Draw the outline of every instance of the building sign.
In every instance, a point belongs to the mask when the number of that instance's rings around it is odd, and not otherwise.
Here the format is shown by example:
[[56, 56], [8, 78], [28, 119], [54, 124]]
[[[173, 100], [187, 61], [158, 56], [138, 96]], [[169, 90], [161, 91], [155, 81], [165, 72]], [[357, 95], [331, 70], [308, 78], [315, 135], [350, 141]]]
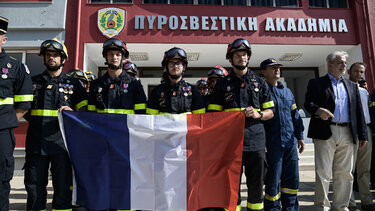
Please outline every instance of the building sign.
[[98, 21], [97, 19], [99, 29], [106, 37], [111, 38], [119, 34], [125, 26], [125, 21], [126, 15], [125, 10], [120, 9], [116, 8], [103, 8], [98, 11]]
[[[257, 17], [239, 17], [217, 16], [200, 16], [202, 17], [194, 16], [152, 16], [136, 15], [135, 18], [134, 29], [138, 30], [142, 30], [146, 29], [151, 30], [155, 29], [160, 30], [167, 28], [171, 30], [186, 30], [195, 31], [199, 30], [206, 31], [257, 31], [259, 27], [264, 27], [264, 31], [281, 32], [332, 32], [343, 33], [348, 32], [347, 25], [345, 19], [327, 19], [321, 18], [317, 19], [313, 18], [273, 18], [269, 17], [264, 21], [258, 21]], [[261, 26], [257, 23], [264, 23], [265, 24]]]

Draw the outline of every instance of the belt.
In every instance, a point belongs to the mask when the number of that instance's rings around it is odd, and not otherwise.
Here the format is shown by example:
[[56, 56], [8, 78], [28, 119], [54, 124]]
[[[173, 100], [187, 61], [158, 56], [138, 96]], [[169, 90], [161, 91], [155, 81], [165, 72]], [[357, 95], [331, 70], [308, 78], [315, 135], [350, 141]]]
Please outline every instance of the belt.
[[329, 124], [341, 127], [345, 127], [350, 125], [350, 122], [332, 122]]

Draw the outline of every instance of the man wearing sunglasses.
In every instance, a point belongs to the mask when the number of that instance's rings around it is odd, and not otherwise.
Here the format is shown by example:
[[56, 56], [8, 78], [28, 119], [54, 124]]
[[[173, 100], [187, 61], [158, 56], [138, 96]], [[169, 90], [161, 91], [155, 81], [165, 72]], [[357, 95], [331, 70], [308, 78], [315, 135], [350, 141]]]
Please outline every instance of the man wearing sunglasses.
[[101, 77], [93, 81], [90, 86], [88, 110], [100, 113], [138, 114], [144, 114], [146, 110], [146, 97], [142, 85], [139, 80], [138, 80], [133, 77], [129, 76], [123, 68], [124, 62], [129, 56], [129, 52], [124, 42], [115, 38], [109, 38], [103, 44], [103, 49], [102, 54], [105, 59], [108, 66], [108, 71]]
[[52, 180], [54, 191], [52, 206], [53, 210], [68, 210], [72, 209], [72, 193], [70, 188], [72, 185], [72, 172], [70, 159], [65, 147], [59, 126], [58, 117], [58, 111], [67, 110], [85, 110], [87, 103], [87, 97], [85, 89], [78, 80], [69, 76], [63, 71], [63, 67], [68, 58], [67, 48], [56, 38], [52, 40], [47, 40], [42, 43], [40, 49], [40, 56], [42, 56], [46, 70], [40, 74], [32, 77], [34, 98], [32, 103], [30, 112], [26, 114], [25, 118], [29, 121], [29, 125], [26, 138], [26, 161], [24, 166], [25, 174], [24, 181], [27, 193], [27, 210], [46, 210], [48, 176], [50, 168], [52, 175]]
[[[228, 111], [241, 110], [246, 115], [243, 152], [243, 166], [245, 166], [245, 172], [248, 191], [247, 206], [247, 210], [263, 210], [263, 191], [265, 168], [265, 130], [262, 122], [273, 117], [273, 108], [274, 104], [271, 97], [270, 90], [265, 80], [256, 75], [247, 67], [252, 53], [249, 41], [241, 38], [235, 40], [228, 45], [226, 57], [233, 67], [233, 71], [225, 78], [218, 81], [211, 96], [208, 111]], [[237, 209], [241, 210], [241, 199], [239, 190], [238, 204]]]
[[7, 55], [2, 46], [7, 42], [7, 33], [8, 19], [0, 16], [0, 76], [0, 158], [0, 210], [9, 210], [9, 204], [10, 182], [13, 176], [14, 166], [14, 161], [13, 152], [15, 145], [15, 138], [12, 129], [18, 126], [18, 122], [30, 108], [31, 102], [33, 98], [32, 93], [32, 83], [29, 74], [30, 73], [26, 66]]
[[152, 115], [159, 114], [168, 114], [191, 113], [205, 113], [205, 106], [197, 88], [183, 80], [183, 75], [186, 69], [188, 63], [186, 53], [183, 49], [174, 47], [164, 53], [164, 57], [162, 61], [163, 70], [162, 83], [153, 89], [147, 104], [147, 113]]

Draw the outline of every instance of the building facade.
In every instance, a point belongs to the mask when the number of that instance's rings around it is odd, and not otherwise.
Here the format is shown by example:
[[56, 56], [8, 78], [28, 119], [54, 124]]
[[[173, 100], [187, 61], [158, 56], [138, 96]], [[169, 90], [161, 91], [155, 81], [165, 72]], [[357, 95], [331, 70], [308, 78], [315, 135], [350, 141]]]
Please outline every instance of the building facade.
[[[228, 43], [239, 37], [247, 38], [252, 45], [253, 54], [248, 65], [257, 73], [261, 60], [272, 57], [277, 59], [283, 64], [282, 71], [283, 80], [296, 96], [297, 107], [302, 108], [308, 79], [324, 75], [327, 71], [325, 57], [334, 50], [344, 50], [349, 53], [348, 66], [357, 61], [363, 61], [368, 64], [366, 78], [370, 90], [375, 87], [375, 62], [374, 58], [375, 48], [375, 1], [369, 0], [210, 0], [12, 0], [1, 0], [0, 5], [0, 15], [9, 18], [9, 40], [4, 49], [28, 65], [33, 75], [44, 71], [42, 61], [37, 55], [41, 42], [55, 37], [66, 42], [69, 54], [69, 59], [65, 66], [65, 72], [76, 67], [102, 76], [106, 71], [102, 54], [102, 44], [108, 37], [115, 37], [125, 41], [130, 52], [130, 60], [138, 66], [140, 78], [147, 94], [151, 88], [160, 83], [160, 77], [162, 73], [161, 62], [164, 51], [175, 46], [185, 49], [188, 54], [189, 64], [185, 76], [187, 81], [194, 83], [199, 79], [206, 76], [208, 69], [217, 65], [230, 69], [230, 65], [225, 56]], [[22, 140], [22, 126], [16, 135]]]

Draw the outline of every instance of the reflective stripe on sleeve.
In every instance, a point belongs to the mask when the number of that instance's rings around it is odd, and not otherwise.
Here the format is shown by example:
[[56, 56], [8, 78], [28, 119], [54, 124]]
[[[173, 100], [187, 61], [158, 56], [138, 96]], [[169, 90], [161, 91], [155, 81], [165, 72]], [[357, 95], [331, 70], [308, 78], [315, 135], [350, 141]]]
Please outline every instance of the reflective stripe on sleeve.
[[28, 102], [33, 101], [33, 95], [14, 95], [14, 102]]
[[265, 195], [265, 199], [271, 201], [276, 201], [280, 199], [281, 193], [280, 192], [275, 196], [271, 196], [266, 193]]
[[223, 106], [215, 104], [209, 104], [208, 106], [208, 110], [222, 111], [223, 110]]
[[293, 110], [297, 109], [297, 108], [296, 104], [293, 104], [291, 108], [291, 110]]
[[57, 117], [58, 115], [58, 110], [54, 110], [40, 109], [32, 109], [31, 112], [31, 116], [42, 116]]
[[72, 211], [72, 209], [52, 209], [52, 211]]
[[134, 110], [139, 110], [146, 109], [146, 104], [144, 103], [140, 104], [134, 104]]
[[94, 105], [88, 105], [88, 111], [96, 111], [96, 106]]
[[97, 112], [100, 113], [108, 113], [123, 114], [135, 114], [134, 110], [128, 109], [97, 109]]
[[374, 102], [370, 102], [369, 108], [370, 107], [374, 107], [375, 105], [375, 100]]
[[269, 108], [274, 107], [274, 102], [273, 101], [270, 101], [263, 103], [263, 109], [265, 109]]
[[0, 98], [0, 105], [2, 105], [9, 104], [7, 105], [11, 104], [10, 105], [14, 104], [14, 99], [12, 98]]
[[88, 105], [88, 100], [84, 100], [82, 101], [76, 105], [76, 110], [78, 110], [83, 107], [87, 105]]
[[205, 113], [205, 108], [203, 108], [201, 109], [193, 110], [192, 113], [195, 114], [201, 113]]
[[159, 111], [155, 109], [147, 108], [146, 109], [146, 114], [152, 115], [156, 115], [159, 114]]

